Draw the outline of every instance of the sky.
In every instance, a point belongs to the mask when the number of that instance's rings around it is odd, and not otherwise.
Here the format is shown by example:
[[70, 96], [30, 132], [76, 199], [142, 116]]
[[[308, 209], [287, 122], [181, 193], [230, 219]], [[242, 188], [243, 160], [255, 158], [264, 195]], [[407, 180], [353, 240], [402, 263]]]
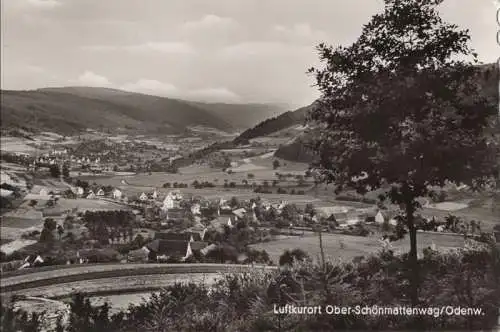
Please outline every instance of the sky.
[[[216, 102], [272, 102], [298, 106], [309, 104], [318, 96], [312, 77], [306, 74], [307, 68], [319, 64], [315, 47], [320, 41], [332, 45], [350, 45], [359, 35], [363, 24], [382, 9], [383, 0], [1, 0], [1, 45], [1, 89], [23, 90], [61, 86], [90, 86], [107, 87], [177, 98]], [[498, 57], [496, 10], [495, 0], [446, 0], [441, 9], [443, 19], [470, 30], [472, 45], [483, 62], [495, 62]]]

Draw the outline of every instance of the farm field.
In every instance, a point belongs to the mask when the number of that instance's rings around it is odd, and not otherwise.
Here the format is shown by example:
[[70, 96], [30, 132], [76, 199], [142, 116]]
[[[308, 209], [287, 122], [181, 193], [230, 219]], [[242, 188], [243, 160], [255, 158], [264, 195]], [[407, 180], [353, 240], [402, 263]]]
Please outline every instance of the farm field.
[[240, 185], [242, 180], [254, 181], [271, 180], [276, 179], [275, 171], [268, 169], [262, 169], [252, 172], [256, 178], [249, 180], [246, 173], [238, 173], [228, 174], [224, 172], [211, 170], [206, 167], [201, 167], [197, 166], [198, 172], [194, 167], [190, 167], [185, 173], [181, 172], [177, 174], [167, 173], [152, 173], [149, 175], [146, 173], [138, 174], [134, 176], [119, 176], [97, 177], [82, 177], [82, 179], [90, 182], [94, 182], [103, 185], [119, 186], [123, 184], [122, 179], [131, 185], [146, 187], [161, 187], [164, 183], [169, 182], [171, 183], [178, 182], [191, 184], [195, 179], [201, 182], [205, 181], [222, 184], [223, 184], [225, 179], [230, 182], [233, 181]]
[[15, 216], [2, 216], [0, 220], [2, 220], [0, 222], [2, 227], [19, 228], [29, 228], [34, 226], [38, 226], [42, 221], [42, 216], [41, 213], [39, 218], [32, 218], [20, 216], [19, 217]]
[[70, 199], [60, 198], [54, 208], [43, 210], [46, 212], [50, 212], [63, 211], [70, 210], [75, 208], [80, 211], [84, 211], [113, 210], [118, 210], [129, 209], [127, 206], [107, 200], [97, 199], [87, 199], [83, 198], [75, 199]]
[[[307, 168], [307, 164], [282, 161], [280, 161], [281, 165], [278, 169], [274, 170], [272, 164], [275, 158], [272, 155], [272, 151], [258, 156], [234, 160], [238, 163], [238, 166], [232, 167], [233, 173], [229, 174], [218, 169], [213, 169], [205, 165], [193, 165], [181, 168], [177, 174], [158, 172], [149, 174], [143, 173], [129, 176], [129, 175], [102, 176], [81, 177], [82, 180], [93, 182], [104, 185], [118, 186], [123, 185], [122, 181], [126, 181], [130, 185], [146, 187], [161, 187], [165, 182], [175, 183], [173, 182], [192, 183], [194, 180], [211, 182], [222, 185], [225, 180], [239, 184], [246, 179], [249, 183], [256, 182], [258, 185], [263, 180], [271, 181], [277, 179], [276, 172], [297, 175], [303, 175]], [[248, 179], [247, 174], [252, 172], [254, 179]]]
[[4, 173], [3, 171], [14, 171], [23, 172], [27, 169], [26, 168], [17, 164], [6, 162], [2, 162], [2, 178], [2, 182], [4, 182]]
[[235, 167], [231, 167], [231, 170], [236, 173], [245, 172], [253, 172], [257, 171], [264, 170], [267, 168], [265, 167], [256, 165], [250, 162], [249, 163], [245, 163]]
[[3, 240], [8, 240], [12, 241], [16, 239], [20, 239], [21, 235], [29, 231], [34, 231], [36, 230], [41, 231], [43, 226], [43, 222], [40, 221], [40, 223], [32, 227], [28, 228], [5, 227], [2, 226], [0, 232], [1, 232], [0, 237]]
[[12, 241], [5, 243], [1, 245], [0, 250], [6, 254], [10, 254], [16, 251], [33, 244], [38, 242], [34, 240], [22, 239], [17, 239]]
[[[324, 234], [322, 236], [326, 256], [334, 260], [350, 261], [357, 256], [365, 256], [379, 251], [383, 246], [378, 237], [364, 237], [336, 234]], [[278, 240], [252, 245], [253, 248], [267, 251], [271, 258], [275, 263], [279, 263], [279, 258], [285, 250], [299, 248], [308, 253], [311, 257], [316, 258], [320, 256], [319, 239], [317, 235], [306, 235], [302, 237], [290, 237], [286, 239]], [[433, 242], [439, 250], [447, 250], [464, 246], [464, 239], [460, 236], [444, 234], [438, 234], [418, 233], [418, 250], [431, 246]], [[398, 253], [409, 252], [409, 237], [405, 238], [391, 244], [393, 249]]]
[[10, 239], [6, 239], [0, 238], [0, 245], [4, 245], [10, 242], [12, 242], [12, 240]]
[[26, 139], [14, 137], [2, 137], [2, 139], [1, 148], [3, 152], [10, 152], [27, 153], [35, 151], [35, 148], [31, 145], [33, 145], [33, 141]]
[[500, 212], [496, 212], [491, 209], [483, 208], [469, 208], [463, 209], [456, 211], [451, 212], [428, 208], [424, 208], [422, 213], [425, 215], [431, 215], [443, 218], [451, 214], [464, 219], [469, 220], [476, 220], [481, 222], [481, 229], [484, 231], [492, 231], [494, 226], [500, 223]]
[[5, 246], [7, 247], [2, 246], [1, 250], [8, 253], [24, 247], [32, 243], [20, 239], [21, 235], [27, 231], [32, 230], [32, 231], [37, 230], [41, 231], [43, 224], [43, 216], [41, 212], [29, 207], [23, 207], [14, 212], [5, 213], [0, 219], [0, 238], [5, 239], [16, 240]]

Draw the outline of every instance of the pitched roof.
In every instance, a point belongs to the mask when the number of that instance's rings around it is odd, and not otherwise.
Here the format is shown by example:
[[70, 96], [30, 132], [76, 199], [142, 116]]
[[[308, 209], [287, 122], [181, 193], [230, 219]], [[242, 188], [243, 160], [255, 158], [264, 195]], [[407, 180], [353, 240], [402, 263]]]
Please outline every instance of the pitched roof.
[[218, 248], [218, 245], [214, 244], [211, 244], [206, 247], [200, 250], [200, 252], [204, 255], [205, 255], [209, 252]]
[[162, 232], [156, 232], [155, 235], [155, 239], [167, 240], [174, 241], [189, 241], [192, 235], [191, 233], [182, 233]]
[[134, 257], [143, 257], [148, 255], [149, 251], [149, 249], [144, 247], [141, 247], [141, 248], [134, 250], [129, 251], [128, 254], [129, 256]]
[[227, 225], [230, 218], [227, 216], [220, 216], [210, 221], [210, 225], [215, 227], [220, 226]]
[[242, 217], [245, 215], [246, 211], [244, 208], [240, 208], [238, 209], [237, 209], [233, 211], [232, 211], [234, 215], [235, 215], [241, 218]]
[[191, 247], [193, 251], [195, 251], [193, 250], [199, 251], [205, 248], [209, 245], [208, 242], [198, 241], [193, 241], [195, 242], [191, 242]]
[[192, 231], [197, 231], [195, 232], [202, 231], [207, 227], [199, 220], [195, 220], [195, 221], [192, 227], [191, 228]]
[[200, 233], [196, 232], [186, 232], [186, 233], [191, 235], [192, 236], [194, 241], [196, 242], [197, 241], [201, 241], [201, 237]]
[[168, 218], [166, 219], [173, 220], [177, 220], [186, 218], [186, 214], [185, 211], [182, 210], [172, 211], [170, 208], [167, 212], [166, 210], [167, 216]]
[[391, 219], [397, 216], [398, 214], [398, 212], [397, 211], [387, 210], [380, 210], [376, 213], [380, 213], [384, 218], [385, 219]]
[[220, 215], [232, 215], [233, 212], [230, 207], [221, 207], [219, 210]]
[[178, 256], [185, 256], [188, 248], [190, 244], [188, 241], [173, 241], [167, 240], [157, 239], [146, 245], [146, 247], [154, 252], [159, 255]]
[[332, 215], [337, 221], [342, 220], [347, 220], [348, 218], [348, 214], [345, 212], [336, 212], [338, 213], [333, 213], [329, 216], [331, 217]]
[[28, 256], [27, 256], [24, 261], [30, 264], [32, 264], [36, 261], [39, 256], [43, 263], [43, 259], [38, 255], [32, 254]]

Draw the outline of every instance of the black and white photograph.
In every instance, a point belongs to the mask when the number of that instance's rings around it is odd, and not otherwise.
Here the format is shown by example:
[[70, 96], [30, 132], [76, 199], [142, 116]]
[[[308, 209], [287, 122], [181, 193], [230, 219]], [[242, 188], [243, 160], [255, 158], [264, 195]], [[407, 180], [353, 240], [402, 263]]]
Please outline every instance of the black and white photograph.
[[0, 186], [0, 332], [145, 332], [426, 331], [500, 331], [500, 0], [0, 0], [0, 124], [1, 171]]

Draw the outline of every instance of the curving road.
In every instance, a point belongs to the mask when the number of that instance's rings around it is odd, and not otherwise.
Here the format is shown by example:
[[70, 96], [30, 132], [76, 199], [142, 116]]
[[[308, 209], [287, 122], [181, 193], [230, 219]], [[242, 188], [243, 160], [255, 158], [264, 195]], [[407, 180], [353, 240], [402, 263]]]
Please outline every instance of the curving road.
[[[166, 283], [170, 283], [178, 281], [186, 281], [190, 276], [196, 279], [207, 278], [211, 280], [222, 273], [242, 273], [259, 269], [267, 271], [276, 270], [277, 267], [228, 264], [101, 264], [86, 265], [51, 267], [39, 271], [35, 269], [23, 274], [16, 273], [4, 274], [0, 282], [1, 293], [6, 296], [15, 294], [32, 295], [40, 295], [50, 297], [58, 297], [71, 293], [76, 290], [84, 292], [95, 293], [102, 291], [114, 291], [128, 289], [138, 290], [143, 289], [147, 290], [164, 287]], [[49, 294], [55, 290], [57, 294]], [[59, 285], [61, 287], [53, 287]]]

